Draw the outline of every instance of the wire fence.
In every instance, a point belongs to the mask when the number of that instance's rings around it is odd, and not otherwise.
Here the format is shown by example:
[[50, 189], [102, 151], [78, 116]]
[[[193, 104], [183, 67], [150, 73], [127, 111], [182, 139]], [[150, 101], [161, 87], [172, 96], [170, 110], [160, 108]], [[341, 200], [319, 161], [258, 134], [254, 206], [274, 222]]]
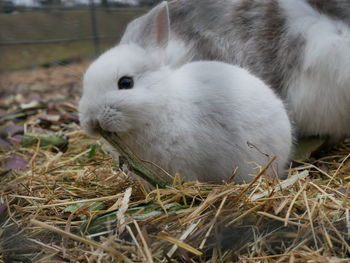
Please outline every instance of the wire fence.
[[96, 10], [98, 9], [109, 12], [133, 12], [133, 11], [122, 9], [124, 8], [109, 8], [107, 7], [101, 8], [97, 8], [93, 0], [89, 0], [89, 5], [84, 7], [69, 7], [59, 6], [43, 7], [19, 8], [20, 12], [43, 12], [58, 11], [60, 12], [76, 10], [84, 10], [88, 9], [90, 13], [91, 29], [91, 36], [76, 38], [51, 39], [33, 40], [8, 41], [0, 41], [0, 46], [17, 45], [31, 45], [53, 43], [62, 43], [79, 41], [84, 40], [92, 40], [94, 44], [95, 49], [95, 53], [98, 54], [99, 52], [99, 43], [100, 39], [116, 39], [120, 37], [120, 34], [110, 35], [100, 35], [99, 33], [96, 16]]
[[[50, 60], [59, 60], [63, 58], [87, 56], [92, 54], [96, 55], [118, 41], [127, 23], [131, 20], [147, 11], [148, 7], [126, 7], [106, 6], [96, 5], [93, 0], [89, 0], [89, 4], [85, 6], [74, 6], [70, 7], [62, 6], [44, 6], [27, 8], [23, 7], [17, 8], [11, 12], [3, 13], [0, 14], [0, 71], [16, 69], [26, 67], [35, 66], [46, 63]], [[28, 64], [23, 62], [23, 66], [19, 65], [21, 60], [27, 60]], [[20, 57], [21, 53], [25, 58]], [[90, 43], [88, 48], [86, 43]], [[55, 53], [59, 53], [55, 58]], [[56, 52], [55, 48], [60, 50]], [[52, 49], [50, 53], [48, 49]]]
[[[109, 35], [111, 36], [106, 35], [100, 36], [96, 30], [94, 36], [86, 37], [75, 38], [57, 39], [36, 40], [15, 41], [10, 41], [0, 42], [0, 46], [21, 45], [33, 45], [42, 44], [59, 43], [63, 43], [80, 41], [85, 40], [94, 40], [95, 47], [96, 50], [98, 50], [98, 42], [101, 39], [115, 39], [120, 37], [121, 35], [120, 34], [116, 35]], [[97, 41], [96, 45], [95, 41]]]

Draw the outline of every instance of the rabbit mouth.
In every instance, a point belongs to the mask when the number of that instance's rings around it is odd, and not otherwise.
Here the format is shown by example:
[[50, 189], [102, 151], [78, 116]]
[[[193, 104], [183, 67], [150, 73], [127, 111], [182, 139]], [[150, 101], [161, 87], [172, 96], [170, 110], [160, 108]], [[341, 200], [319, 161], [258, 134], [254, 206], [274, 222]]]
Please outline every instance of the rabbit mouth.
[[130, 129], [130, 125], [127, 117], [121, 112], [113, 108], [107, 107], [92, 116], [88, 114], [81, 114], [80, 119], [81, 125], [83, 129], [89, 135], [95, 137], [99, 137], [102, 131], [121, 133], [126, 132]]
[[96, 119], [89, 118], [87, 119], [82, 119], [80, 120], [81, 124], [82, 127], [85, 132], [89, 135], [95, 137], [99, 136], [99, 133], [100, 135], [102, 129], [100, 125], [98, 120]]
[[82, 126], [86, 133], [90, 135], [95, 137], [100, 136], [103, 131], [109, 132], [122, 133], [127, 131], [128, 129], [128, 125], [124, 122], [123, 121], [118, 119], [102, 118], [97, 118], [95, 119], [89, 119], [83, 122], [82, 121]]
[[130, 126], [128, 121], [125, 115], [120, 111], [114, 108], [109, 107], [105, 107], [97, 117], [98, 126], [99, 133], [102, 130], [110, 132], [125, 132], [129, 130]]

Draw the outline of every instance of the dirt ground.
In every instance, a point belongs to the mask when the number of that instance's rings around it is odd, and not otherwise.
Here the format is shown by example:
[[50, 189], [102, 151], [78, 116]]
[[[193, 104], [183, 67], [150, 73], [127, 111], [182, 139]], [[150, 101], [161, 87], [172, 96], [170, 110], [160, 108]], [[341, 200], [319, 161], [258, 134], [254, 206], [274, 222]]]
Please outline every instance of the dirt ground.
[[47, 68], [39, 68], [27, 70], [24, 70], [0, 74], [0, 95], [2, 100], [7, 98], [6, 104], [0, 105], [1, 108], [10, 108], [12, 103], [16, 102], [20, 103], [27, 102], [34, 100], [51, 99], [63, 99], [76, 100], [79, 96], [81, 92], [81, 82], [83, 74], [90, 62], [82, 62], [80, 63], [72, 64], [64, 66], [60, 66]]

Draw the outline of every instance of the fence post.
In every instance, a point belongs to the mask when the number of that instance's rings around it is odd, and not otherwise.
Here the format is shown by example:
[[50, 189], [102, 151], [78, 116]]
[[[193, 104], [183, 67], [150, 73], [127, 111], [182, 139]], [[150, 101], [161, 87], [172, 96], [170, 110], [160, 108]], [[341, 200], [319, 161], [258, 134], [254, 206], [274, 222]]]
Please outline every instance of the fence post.
[[94, 0], [89, 0], [90, 13], [91, 21], [91, 25], [92, 29], [93, 39], [95, 50], [95, 55], [98, 55], [100, 52], [99, 41], [99, 37], [97, 23], [96, 14], [96, 10]]

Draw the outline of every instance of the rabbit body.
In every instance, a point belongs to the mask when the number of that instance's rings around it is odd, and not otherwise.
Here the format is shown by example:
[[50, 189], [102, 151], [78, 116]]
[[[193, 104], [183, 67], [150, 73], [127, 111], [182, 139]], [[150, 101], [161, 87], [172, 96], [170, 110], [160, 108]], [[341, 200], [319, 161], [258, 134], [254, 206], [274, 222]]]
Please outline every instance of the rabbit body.
[[[173, 39], [182, 39], [190, 49], [191, 60], [215, 60], [237, 65], [247, 69], [262, 79], [275, 90], [284, 101], [292, 121], [296, 127], [296, 132], [299, 136], [318, 135], [328, 135], [335, 139], [350, 135], [350, 0], [332, 0], [328, 1], [316, 0], [174, 0], [169, 2], [170, 29]], [[141, 44], [146, 41], [149, 35], [149, 23], [156, 12], [157, 7], [147, 14], [135, 20], [129, 24], [121, 42], [126, 43], [132, 42]]]
[[[290, 123], [282, 102], [266, 84], [242, 68], [220, 62], [194, 62], [178, 65], [181, 58], [181, 45], [175, 45], [164, 50], [154, 49], [144, 49], [134, 43], [120, 45], [106, 52], [93, 63], [85, 74], [83, 96], [80, 102], [80, 119], [82, 127], [89, 133], [95, 136], [100, 128], [117, 133], [131, 150], [140, 158], [155, 163], [172, 174], [179, 172], [188, 180], [197, 179], [203, 181], [219, 182], [230, 177], [235, 168], [238, 168], [235, 182], [250, 181], [253, 177], [248, 175], [258, 173], [257, 166], [264, 166], [269, 159], [263, 152], [270, 156], [277, 155], [277, 160], [274, 164], [280, 173], [286, 166], [291, 149], [292, 139]], [[135, 84], [132, 89], [118, 90], [118, 78], [125, 75], [133, 76]], [[173, 56], [175, 47], [177, 56]]]

